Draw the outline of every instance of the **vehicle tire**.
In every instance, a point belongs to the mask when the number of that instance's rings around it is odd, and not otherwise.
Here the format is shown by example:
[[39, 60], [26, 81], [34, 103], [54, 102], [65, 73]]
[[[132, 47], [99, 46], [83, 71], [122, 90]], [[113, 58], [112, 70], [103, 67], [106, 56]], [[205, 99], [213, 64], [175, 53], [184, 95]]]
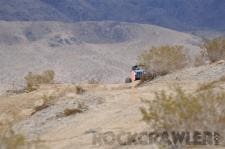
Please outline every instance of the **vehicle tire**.
[[125, 79], [125, 83], [131, 83], [132, 82], [131, 77], [130, 79], [129, 77]]

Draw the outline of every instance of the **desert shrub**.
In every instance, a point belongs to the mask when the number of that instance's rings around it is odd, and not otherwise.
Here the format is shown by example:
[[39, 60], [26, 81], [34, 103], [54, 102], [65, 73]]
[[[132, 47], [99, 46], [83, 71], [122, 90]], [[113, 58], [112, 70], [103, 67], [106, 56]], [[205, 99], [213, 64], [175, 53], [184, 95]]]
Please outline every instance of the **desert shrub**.
[[0, 148], [3, 149], [29, 149], [33, 148], [35, 149], [39, 148], [44, 149], [50, 149], [47, 146], [43, 145], [41, 140], [37, 140], [32, 142], [28, 142], [24, 136], [20, 134], [16, 134], [11, 128], [7, 133], [8, 134], [1, 135], [0, 138]]
[[181, 46], [162, 46], [160, 47], [153, 47], [149, 50], [140, 55], [138, 59], [139, 63], [144, 66], [147, 71], [152, 72], [153, 72], [159, 75], [163, 75], [174, 71], [175, 70], [183, 68], [186, 64], [187, 60], [185, 55], [183, 52], [183, 47]]
[[53, 70], [47, 70], [45, 71], [41, 74], [34, 74], [31, 72], [30, 72], [26, 75], [24, 79], [26, 80], [26, 88], [25, 88], [28, 92], [36, 90], [39, 86], [41, 84], [45, 84], [52, 83], [54, 79], [54, 75], [55, 75]]
[[25, 145], [25, 141], [23, 136], [19, 135], [12, 135], [7, 137], [1, 138], [1, 142], [0, 143], [1, 143], [1, 147], [8, 149], [17, 149], [23, 147]]
[[80, 109], [75, 108], [73, 109], [65, 109], [64, 112], [64, 116], [68, 116], [73, 115], [78, 113], [82, 113], [83, 111]]
[[46, 102], [48, 102], [56, 98], [56, 96], [54, 95], [48, 94], [50, 95], [46, 94], [44, 94], [41, 96], [41, 100], [42, 99]]
[[190, 93], [184, 90], [180, 87], [175, 87], [172, 93], [169, 94], [165, 91], [156, 92], [155, 99], [151, 101], [147, 101], [147, 107], [142, 107], [140, 108], [143, 118], [143, 120], [150, 124], [155, 131], [185, 131], [192, 132], [197, 130], [200, 131], [218, 132], [222, 133], [225, 128], [225, 92], [221, 90], [217, 90], [211, 89], [204, 92], [200, 92]]
[[58, 114], [57, 117], [65, 117], [78, 114], [78, 113], [82, 113], [88, 110], [87, 104], [86, 106], [84, 103], [78, 103], [77, 107], [72, 108], [68, 108], [64, 109], [64, 111], [63, 112]]
[[206, 49], [210, 60], [213, 62], [223, 59], [225, 59], [225, 38], [223, 37], [219, 37], [217, 38], [216, 38], [212, 40], [205, 40], [205, 41], [202, 47]]
[[84, 90], [81, 86], [76, 86], [76, 93], [79, 94], [83, 94], [85, 92], [85, 88]]
[[25, 140], [23, 136], [21, 135], [12, 134], [9, 136], [1, 137], [0, 140], [0, 144], [2, 148], [9, 149], [18, 149], [22, 147], [24, 147], [25, 143]]
[[57, 92], [55, 96], [57, 96], [57, 98], [63, 97], [67, 95], [69, 93], [74, 93], [80, 95], [85, 93], [87, 91], [80, 85], [69, 85], [65, 86], [61, 88], [57, 89]]
[[16, 133], [16, 132], [13, 128], [15, 121], [9, 122], [11, 121], [7, 121], [5, 124], [1, 124], [0, 127], [0, 149], [34, 149], [40, 149], [38, 148], [45, 149], [50, 149], [45, 145], [44, 145], [42, 140], [38, 138], [36, 140], [30, 141], [22, 134]]
[[88, 79], [88, 84], [99, 84], [101, 81], [98, 79], [90, 79], [89, 81]]
[[42, 75], [42, 83], [52, 83], [54, 79], [55, 74], [53, 70], [47, 70], [43, 72]]
[[14, 130], [12, 128], [12, 122], [7, 122], [7, 124], [1, 126], [0, 141], [0, 148], [3, 149], [18, 149], [24, 147], [27, 143], [27, 142], [24, 136], [20, 134], [16, 134]]

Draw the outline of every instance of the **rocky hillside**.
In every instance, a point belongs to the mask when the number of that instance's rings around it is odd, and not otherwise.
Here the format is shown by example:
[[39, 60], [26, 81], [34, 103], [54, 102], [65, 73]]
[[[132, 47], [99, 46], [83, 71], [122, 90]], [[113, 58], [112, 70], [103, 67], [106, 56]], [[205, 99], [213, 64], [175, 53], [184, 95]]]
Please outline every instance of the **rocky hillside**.
[[12, 0], [4, 0], [0, 2], [0, 20], [21, 21], [48, 21], [52, 20], [57, 21], [70, 21], [74, 22], [81, 21], [103, 21], [107, 20], [120, 21], [132, 22], [141, 23], [148, 23], [181, 30], [201, 30], [205, 29], [212, 30], [225, 30], [225, 22], [223, 18], [225, 14], [225, 4], [224, 0], [172, 0], [168, 1], [162, 0], [139, 0], [138, 2], [135, 0], [119, 0], [115, 1], [111, 0], [99, 0], [97, 1], [89, 0], [18, 0], [19, 1]]
[[149, 50], [152, 46], [167, 45], [165, 44], [173, 45], [175, 44], [184, 46], [188, 57], [190, 58], [190, 66], [194, 61], [195, 57], [198, 56], [201, 49], [198, 47], [201, 41], [198, 37], [183, 33], [155, 26], [151, 25], [144, 25], [128, 23], [108, 22], [90, 22], [70, 23], [48, 22], [6, 22], [2, 21], [0, 24], [0, 81], [2, 89], [8, 89], [13, 87], [11, 86], [22, 87], [24, 80], [24, 76], [29, 72], [39, 72], [48, 69], [54, 70], [56, 74], [56, 82], [62, 82], [66, 83], [86, 81], [93, 79], [99, 80], [102, 82], [121, 83], [129, 75], [130, 67], [136, 64], [137, 58], [144, 50]]
[[[61, 149], [65, 148], [69, 149], [73, 149], [74, 147], [83, 149], [98, 148], [138, 148], [142, 149], [157, 148], [154, 144], [146, 145], [121, 145], [114, 143], [109, 145], [107, 144], [100, 145], [100, 146], [93, 144], [93, 136], [103, 133], [111, 131], [117, 134], [124, 132], [136, 133], [151, 130], [148, 125], [141, 120], [142, 116], [140, 112], [139, 108], [144, 105], [144, 100], [150, 100], [154, 99], [154, 93], [163, 90], [169, 92], [174, 84], [180, 85], [185, 89], [189, 91], [194, 91], [203, 83], [208, 83], [215, 81], [224, 76], [225, 68], [224, 60], [219, 62], [199, 67], [185, 69], [181, 71], [175, 72], [166, 76], [157, 78], [153, 81], [137, 88], [133, 88], [131, 86], [124, 84], [78, 84], [74, 85], [64, 84], [59, 84], [45, 85], [36, 91], [29, 93], [20, 94], [9, 96], [0, 96], [0, 112], [1, 128], [8, 122], [14, 122], [12, 127], [15, 132], [23, 136], [33, 144], [43, 147]], [[224, 80], [215, 85], [220, 89], [224, 91]], [[77, 92], [77, 86], [82, 87], [86, 91], [83, 93]]]

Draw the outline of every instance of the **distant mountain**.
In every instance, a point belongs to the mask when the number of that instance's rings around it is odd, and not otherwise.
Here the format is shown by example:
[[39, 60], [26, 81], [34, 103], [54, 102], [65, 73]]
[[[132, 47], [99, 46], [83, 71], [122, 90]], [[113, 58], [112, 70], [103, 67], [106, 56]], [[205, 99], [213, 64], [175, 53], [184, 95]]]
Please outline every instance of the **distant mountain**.
[[33, 21], [40, 20], [65, 20], [66, 16], [50, 5], [47, 4], [39, 0], [1, 0], [0, 3], [0, 20], [13, 21], [28, 21], [35, 20]]
[[0, 20], [17, 21], [52, 21], [50, 20], [59, 21], [69, 21], [73, 22], [82, 21], [103, 21], [108, 20], [119, 21], [154, 24], [179, 30], [201, 30], [205, 29], [214, 30], [225, 30], [225, 0], [0, 0]]

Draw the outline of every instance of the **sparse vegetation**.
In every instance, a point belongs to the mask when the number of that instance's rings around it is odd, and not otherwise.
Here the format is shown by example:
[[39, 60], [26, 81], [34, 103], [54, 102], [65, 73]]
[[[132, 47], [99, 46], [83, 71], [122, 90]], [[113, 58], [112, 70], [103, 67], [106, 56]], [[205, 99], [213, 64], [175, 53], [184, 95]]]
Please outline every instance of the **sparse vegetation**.
[[99, 84], [101, 81], [98, 79], [90, 79], [89, 81], [88, 79], [88, 84]]
[[75, 108], [73, 109], [65, 109], [64, 112], [64, 116], [68, 116], [73, 115], [78, 113], [82, 113], [82, 110]]
[[15, 81], [13, 81], [10, 86], [12, 86], [7, 90], [6, 91], [7, 95], [19, 94], [24, 93], [24, 90], [22, 89], [18, 89], [15, 84]]
[[212, 40], [205, 40], [205, 42], [202, 47], [206, 49], [210, 60], [213, 62], [217, 61], [222, 59], [225, 60], [225, 38], [223, 37], [220, 37], [216, 38]]
[[52, 83], [54, 79], [55, 75], [55, 72], [52, 70], [47, 70], [43, 72], [42, 75], [42, 83], [46, 84], [44, 83], [48, 84], [46, 83]]
[[0, 142], [1, 146], [2, 147], [6, 149], [18, 149], [24, 147], [25, 143], [25, 140], [23, 136], [21, 135], [11, 134], [10, 136], [6, 137], [4, 137], [0, 138]]
[[158, 131], [163, 130], [180, 130], [191, 131], [198, 130], [217, 131], [219, 132], [225, 130], [225, 123], [224, 119], [225, 115], [224, 113], [225, 107], [225, 92], [221, 90], [217, 91], [213, 89], [208, 90], [204, 92], [189, 93], [181, 88], [182, 87], [176, 86], [172, 93], [168, 94], [166, 91], [156, 92], [154, 101], [148, 101], [148, 108], [143, 107], [140, 109], [143, 116], [143, 120], [149, 123], [154, 129]]
[[139, 56], [139, 63], [144, 66], [147, 71], [155, 73], [158, 75], [164, 75], [168, 73], [172, 72], [178, 69], [180, 69], [186, 66], [186, 64], [187, 60], [185, 55], [183, 52], [183, 46], [163, 46], [159, 47], [153, 47], [149, 50], [144, 52], [144, 53]]
[[28, 73], [25, 77], [26, 82], [26, 86], [25, 90], [29, 92], [36, 90], [39, 86], [41, 84], [45, 84], [52, 83], [54, 79], [54, 76], [55, 74], [53, 70], [47, 70], [45, 71], [41, 74], [34, 74], [31, 72]]
[[16, 134], [14, 130], [12, 128], [12, 124], [9, 124], [8, 127], [3, 130], [1, 130], [0, 141], [0, 148], [3, 149], [28, 149], [32, 148], [37, 149], [35, 148], [50, 149], [47, 146], [43, 145], [40, 139], [38, 139], [34, 141], [29, 142], [22, 134]]
[[7, 124], [3, 125], [1, 125], [0, 142], [0, 148], [7, 149], [18, 149], [24, 147], [27, 143], [27, 142], [24, 136], [20, 134], [16, 134], [14, 130], [12, 128], [12, 124], [11, 122], [7, 122]]
[[80, 86], [76, 86], [76, 93], [78, 94], [82, 94], [86, 91]]
[[63, 97], [67, 94], [70, 93], [74, 93], [80, 95], [85, 93], [86, 91], [82, 86], [78, 85], [67, 85], [61, 88], [57, 88], [56, 90], [57, 90], [55, 97], [56, 95], [58, 99], [59, 98]]
[[86, 111], [87, 109], [88, 111], [88, 107], [83, 103], [78, 103], [78, 106], [74, 108], [68, 108], [64, 109], [63, 113], [61, 113], [58, 115], [56, 116], [59, 117], [65, 117], [73, 115], [80, 113], [82, 113]]
[[43, 96], [42, 94], [41, 100], [42, 98], [45, 102], [49, 102], [49, 101], [54, 99], [57, 98], [53, 95], [49, 95], [45, 94]]
[[208, 83], [203, 83], [199, 85], [198, 89], [196, 90], [197, 92], [200, 91], [208, 90], [214, 88], [214, 86], [216, 82], [213, 81]]

